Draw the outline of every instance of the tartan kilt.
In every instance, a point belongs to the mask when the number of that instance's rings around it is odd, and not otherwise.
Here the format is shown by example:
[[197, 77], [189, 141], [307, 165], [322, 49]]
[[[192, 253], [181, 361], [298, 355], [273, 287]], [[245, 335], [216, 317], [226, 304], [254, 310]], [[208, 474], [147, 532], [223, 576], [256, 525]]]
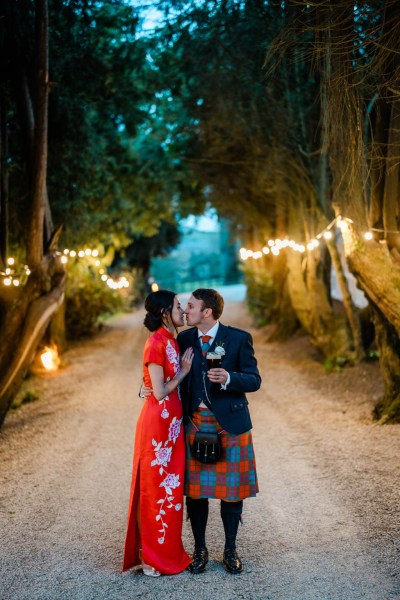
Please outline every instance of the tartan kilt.
[[195, 425], [200, 431], [209, 432], [221, 431], [221, 427], [212, 412], [206, 408], [199, 408], [192, 416], [190, 421], [185, 425], [186, 456], [185, 479], [185, 495], [193, 499], [206, 498], [214, 498], [232, 501], [236, 501], [255, 496], [259, 490], [256, 469], [256, 464], [251, 431], [236, 435], [226, 432], [221, 433], [222, 455], [220, 460], [213, 464], [204, 464], [192, 457], [191, 447], [196, 431]]

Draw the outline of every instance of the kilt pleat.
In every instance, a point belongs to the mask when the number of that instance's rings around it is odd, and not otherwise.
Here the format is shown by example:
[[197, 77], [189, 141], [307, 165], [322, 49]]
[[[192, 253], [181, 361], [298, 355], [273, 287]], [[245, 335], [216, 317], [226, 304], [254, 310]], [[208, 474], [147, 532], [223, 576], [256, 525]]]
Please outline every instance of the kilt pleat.
[[191, 448], [194, 438], [197, 429], [204, 432], [216, 432], [222, 429], [212, 412], [205, 408], [200, 408], [192, 416], [185, 428], [186, 450], [185, 495], [194, 498], [213, 498], [234, 501], [238, 501], [246, 498], [255, 496], [259, 490], [256, 469], [256, 464], [251, 431], [236, 435], [224, 431], [221, 433], [222, 453], [221, 459], [213, 464], [204, 464], [193, 458]]

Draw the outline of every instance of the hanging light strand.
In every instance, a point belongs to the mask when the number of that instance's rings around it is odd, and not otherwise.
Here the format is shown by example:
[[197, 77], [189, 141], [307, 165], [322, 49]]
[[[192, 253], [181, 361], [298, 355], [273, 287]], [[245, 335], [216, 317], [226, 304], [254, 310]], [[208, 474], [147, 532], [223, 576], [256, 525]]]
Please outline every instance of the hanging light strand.
[[[29, 276], [31, 271], [27, 265], [24, 265], [18, 269], [15, 268], [16, 260], [12, 257], [7, 258], [7, 267], [4, 271], [0, 270], [0, 277], [3, 281], [3, 285], [8, 286], [14, 285], [16, 287], [24, 283]], [[62, 251], [54, 251], [53, 256], [58, 258], [62, 264], [66, 265], [70, 259], [77, 260], [94, 258], [94, 267], [101, 267], [101, 262], [99, 258], [99, 250], [89, 248], [78, 250], [71, 250], [66, 248]], [[99, 268], [98, 273], [100, 277], [110, 288], [115, 290], [129, 287], [129, 281], [123, 276], [115, 280], [107, 274], [104, 268]]]
[[[348, 225], [353, 223], [352, 219], [338, 215], [321, 231], [312, 239], [307, 243], [299, 243], [294, 240], [288, 238], [282, 239], [268, 240], [261, 250], [253, 250], [243, 247], [239, 251], [241, 259], [245, 261], [249, 258], [259, 259], [263, 256], [271, 254], [275, 256], [279, 255], [282, 249], [289, 248], [297, 252], [303, 253], [307, 250], [312, 251], [320, 245], [320, 240], [329, 240], [333, 238], [334, 234], [333, 230], [335, 225], [342, 231], [346, 229]], [[370, 241], [374, 239], [374, 232], [381, 233], [385, 233], [400, 234], [400, 231], [394, 230], [387, 230], [374, 227], [370, 227], [368, 231], [364, 232], [363, 236], [365, 240]]]

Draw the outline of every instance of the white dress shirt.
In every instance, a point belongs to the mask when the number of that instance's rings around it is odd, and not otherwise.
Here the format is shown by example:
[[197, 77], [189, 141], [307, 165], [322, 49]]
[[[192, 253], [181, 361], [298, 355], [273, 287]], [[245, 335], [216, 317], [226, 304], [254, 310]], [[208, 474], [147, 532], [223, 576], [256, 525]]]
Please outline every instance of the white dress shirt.
[[[198, 330], [198, 334], [200, 346], [202, 347], [202, 343], [201, 336], [206, 335], [210, 336], [209, 345], [210, 347], [217, 336], [217, 334], [219, 326], [219, 321], [217, 321], [213, 327], [205, 334]], [[230, 376], [228, 372], [227, 374], [227, 380], [225, 384], [221, 384], [221, 389], [226, 390], [228, 385], [230, 381]], [[209, 408], [202, 402], [201, 401], [200, 407], [205, 408]]]

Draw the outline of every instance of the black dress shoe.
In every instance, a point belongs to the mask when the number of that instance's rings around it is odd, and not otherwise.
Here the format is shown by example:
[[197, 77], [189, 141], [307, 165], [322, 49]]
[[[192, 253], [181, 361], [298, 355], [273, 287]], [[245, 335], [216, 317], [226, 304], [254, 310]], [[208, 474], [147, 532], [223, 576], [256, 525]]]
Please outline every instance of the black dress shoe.
[[227, 572], [234, 574], [240, 574], [243, 570], [243, 565], [235, 549], [228, 549], [224, 551], [223, 562], [225, 568]]
[[206, 568], [208, 561], [208, 550], [204, 546], [200, 548], [195, 548], [193, 555], [193, 561], [187, 568], [190, 572], [194, 574], [198, 574], [204, 572]]

